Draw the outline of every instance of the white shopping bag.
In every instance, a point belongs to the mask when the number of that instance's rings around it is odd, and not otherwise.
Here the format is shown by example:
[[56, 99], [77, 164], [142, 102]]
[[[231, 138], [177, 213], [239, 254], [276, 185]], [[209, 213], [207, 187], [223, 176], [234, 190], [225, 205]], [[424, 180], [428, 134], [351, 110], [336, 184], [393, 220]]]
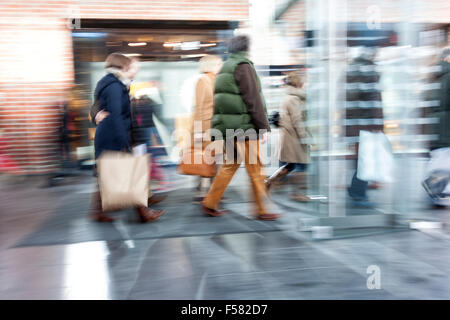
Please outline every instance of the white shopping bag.
[[367, 131], [361, 130], [360, 133], [357, 172], [357, 178], [364, 181], [370, 181], [382, 183], [392, 183], [394, 179], [393, 180], [394, 161], [391, 144], [385, 135], [380, 132], [375, 133]]
[[[430, 152], [430, 161], [427, 170], [427, 176], [428, 176], [434, 172], [440, 171], [443, 172], [449, 172], [450, 174], [450, 148], [439, 148], [441, 149], [436, 149]], [[450, 182], [442, 193], [449, 194], [450, 194]]]
[[142, 144], [135, 146], [132, 151], [134, 156], [142, 156], [147, 154], [147, 145], [145, 144]]
[[131, 154], [122, 152], [103, 152], [97, 161], [99, 179], [99, 185], [102, 202], [102, 207], [104, 211], [110, 211], [119, 210], [132, 207], [141, 206], [147, 206], [149, 194], [149, 159], [148, 155], [135, 156]]

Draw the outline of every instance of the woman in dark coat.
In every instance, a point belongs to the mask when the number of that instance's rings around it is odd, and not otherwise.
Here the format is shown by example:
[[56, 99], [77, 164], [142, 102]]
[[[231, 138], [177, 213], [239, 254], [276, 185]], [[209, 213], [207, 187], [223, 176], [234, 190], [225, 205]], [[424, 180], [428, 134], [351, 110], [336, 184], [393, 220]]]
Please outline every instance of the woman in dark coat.
[[[131, 148], [130, 133], [131, 128], [130, 109], [129, 85], [131, 81], [135, 76], [137, 72], [137, 66], [131, 59], [120, 53], [112, 53], [107, 57], [105, 66], [107, 73], [98, 83], [94, 93], [99, 103], [100, 109], [104, 116], [99, 122], [96, 117], [97, 127], [95, 137], [95, 158], [97, 159], [103, 151], [124, 151], [129, 152]], [[115, 220], [105, 215], [101, 207], [100, 191], [94, 193], [91, 210], [95, 220], [103, 222], [110, 222]], [[141, 222], [155, 221], [165, 212], [161, 210], [153, 210], [146, 207], [137, 207], [136, 210], [139, 215]]]

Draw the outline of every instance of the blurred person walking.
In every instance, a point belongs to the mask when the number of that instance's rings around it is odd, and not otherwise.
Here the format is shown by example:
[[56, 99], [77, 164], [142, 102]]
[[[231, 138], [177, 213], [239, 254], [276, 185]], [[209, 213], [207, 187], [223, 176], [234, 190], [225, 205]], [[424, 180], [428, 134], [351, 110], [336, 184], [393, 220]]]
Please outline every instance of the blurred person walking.
[[[376, 50], [375, 48], [361, 47], [358, 56], [350, 63], [347, 69], [346, 80], [347, 84], [346, 99], [347, 103], [346, 114], [346, 136], [356, 138], [355, 149], [355, 158], [357, 164], [358, 159], [360, 131], [383, 132], [384, 127], [383, 118], [383, 111], [381, 101], [381, 93], [378, 86], [380, 76], [376, 69], [376, 65], [374, 61]], [[368, 186], [369, 182], [358, 179], [357, 174], [355, 170], [348, 192], [356, 206], [369, 207], [374, 206], [369, 201], [367, 194]]]
[[306, 100], [306, 95], [303, 82], [300, 73], [295, 71], [289, 73], [286, 79], [287, 91], [287, 96], [282, 103], [278, 125], [281, 129], [277, 152], [277, 156], [280, 162], [280, 168], [273, 173], [265, 182], [268, 191], [273, 183], [278, 183], [284, 178], [292, 172], [293, 187], [294, 189], [290, 199], [301, 202], [307, 202], [311, 200], [299, 190], [306, 189], [307, 183], [306, 168], [311, 161], [310, 156], [310, 146], [302, 140], [309, 137], [305, 122], [306, 120], [306, 112], [305, 108]]
[[[156, 150], [152, 147], [161, 146], [164, 144], [163, 143], [153, 119], [155, 113], [159, 114], [162, 106], [151, 99], [148, 94], [145, 94], [145, 89], [141, 89], [140, 91], [136, 92], [135, 96], [131, 100], [132, 127], [131, 128], [133, 144], [145, 144], [147, 148], [147, 152], [151, 157], [151, 171], [150, 175], [151, 179], [160, 181], [161, 183], [164, 179], [164, 174], [162, 169], [156, 160], [157, 154]], [[158, 203], [165, 199], [168, 195], [161, 195], [153, 194], [150, 198], [148, 205]]]
[[[203, 149], [207, 147], [211, 141], [211, 137], [206, 134], [211, 127], [211, 120], [213, 116], [214, 92], [214, 85], [216, 77], [220, 70], [223, 64], [222, 60], [219, 56], [213, 55], [208, 55], [203, 57], [199, 61], [199, 68], [202, 74], [202, 75], [197, 81], [195, 89], [195, 103], [193, 117], [192, 139], [197, 142], [201, 142]], [[197, 187], [197, 193], [194, 199], [195, 203], [203, 200], [210, 187], [213, 178], [199, 177]]]
[[430, 147], [432, 160], [430, 166], [428, 175], [421, 184], [433, 200], [436, 205], [444, 205], [448, 206], [450, 202], [448, 198], [450, 195], [447, 187], [450, 181], [450, 159], [448, 158], [450, 154], [450, 47], [445, 47], [442, 52], [441, 59], [438, 64], [438, 70], [431, 75], [434, 82], [439, 82], [440, 86], [438, 97], [439, 103], [439, 108], [436, 115], [439, 119], [437, 130], [439, 136], [438, 140], [432, 142]]
[[437, 97], [440, 103], [439, 108], [437, 115], [439, 119], [438, 130], [439, 138], [431, 144], [431, 150], [450, 147], [450, 46], [443, 49], [440, 62], [438, 64], [439, 70], [432, 74], [433, 79], [437, 82], [439, 82], [440, 86], [438, 97]]
[[[263, 220], [277, 220], [281, 215], [268, 212], [267, 208], [272, 204], [267, 194], [262, 173], [262, 167], [259, 149], [259, 137], [258, 130], [270, 130], [261, 88], [261, 84], [253, 64], [248, 58], [249, 37], [241, 35], [231, 39], [228, 45], [229, 55], [215, 81], [214, 112], [211, 124], [213, 129], [220, 131], [224, 140], [226, 158], [232, 161], [226, 161], [220, 168], [209, 190], [202, 203], [202, 209], [209, 216], [221, 216], [226, 212], [217, 210], [218, 205], [230, 181], [240, 166], [240, 162], [243, 160], [252, 185], [253, 196], [255, 201], [254, 214], [255, 218]], [[253, 129], [254, 135], [237, 135], [227, 136], [226, 129], [239, 130], [243, 133]], [[262, 143], [267, 139], [266, 133], [262, 137]]]
[[72, 131], [72, 122], [74, 118], [72, 113], [71, 115], [69, 109], [68, 102], [64, 101], [62, 105], [62, 121], [60, 129], [60, 153], [63, 164], [70, 164], [71, 160], [70, 153], [70, 138]]
[[75, 120], [77, 117], [77, 113], [71, 105], [75, 96], [76, 88], [75, 86], [65, 91], [65, 98], [58, 104], [57, 108], [60, 109], [60, 121], [57, 132], [58, 140], [57, 138], [58, 148], [57, 153], [59, 165], [59, 169], [56, 170], [49, 174], [49, 176], [43, 187], [45, 188], [56, 186], [57, 182], [64, 178], [76, 174], [73, 170], [76, 166], [72, 163], [71, 154], [71, 137], [76, 130]]
[[[137, 60], [132, 60], [126, 56], [120, 53], [112, 53], [106, 58], [105, 68], [107, 73], [97, 84], [94, 95], [98, 102], [100, 111], [95, 117], [97, 128], [95, 135], [95, 156], [96, 160], [105, 151], [120, 151], [131, 152], [130, 132], [131, 128], [129, 86], [136, 75], [139, 68]], [[104, 213], [102, 209], [100, 191], [98, 190], [93, 194], [91, 206], [91, 214], [95, 220], [102, 222], [111, 222], [115, 220]], [[153, 210], [141, 205], [135, 209], [142, 222], [154, 221], [161, 217], [164, 212], [163, 210]]]

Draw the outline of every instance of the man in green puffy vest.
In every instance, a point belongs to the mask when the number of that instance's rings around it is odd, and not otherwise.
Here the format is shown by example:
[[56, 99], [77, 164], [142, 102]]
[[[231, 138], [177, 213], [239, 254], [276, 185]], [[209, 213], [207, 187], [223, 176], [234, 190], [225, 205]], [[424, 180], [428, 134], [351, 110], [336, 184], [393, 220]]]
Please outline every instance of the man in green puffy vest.
[[205, 197], [202, 204], [203, 211], [208, 215], [213, 216], [223, 215], [224, 211], [218, 211], [217, 207], [229, 183], [243, 160], [251, 181], [255, 203], [254, 215], [256, 219], [267, 220], [277, 220], [281, 215], [268, 212], [272, 204], [268, 197], [263, 178], [259, 150], [259, 143], [260, 137], [265, 143], [267, 131], [270, 131], [264, 99], [262, 93], [260, 81], [253, 64], [248, 58], [249, 40], [248, 36], [236, 36], [229, 41], [228, 50], [231, 55], [224, 64], [215, 81], [214, 96], [214, 114], [211, 121], [212, 129], [211, 135], [216, 139], [224, 139], [226, 147], [225, 152], [226, 161], [220, 168], [208, 193]]

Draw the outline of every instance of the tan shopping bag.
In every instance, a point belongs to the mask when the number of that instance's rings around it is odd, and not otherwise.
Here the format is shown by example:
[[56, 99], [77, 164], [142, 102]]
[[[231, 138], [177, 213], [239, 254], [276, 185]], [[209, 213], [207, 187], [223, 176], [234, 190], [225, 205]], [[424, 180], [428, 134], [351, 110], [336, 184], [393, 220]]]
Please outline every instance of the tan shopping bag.
[[99, 182], [99, 186], [101, 194], [102, 204], [103, 211], [110, 211], [119, 210], [131, 207], [140, 206], [147, 206], [149, 193], [149, 155], [143, 155], [136, 156], [128, 153], [120, 152], [104, 152], [97, 160]]

